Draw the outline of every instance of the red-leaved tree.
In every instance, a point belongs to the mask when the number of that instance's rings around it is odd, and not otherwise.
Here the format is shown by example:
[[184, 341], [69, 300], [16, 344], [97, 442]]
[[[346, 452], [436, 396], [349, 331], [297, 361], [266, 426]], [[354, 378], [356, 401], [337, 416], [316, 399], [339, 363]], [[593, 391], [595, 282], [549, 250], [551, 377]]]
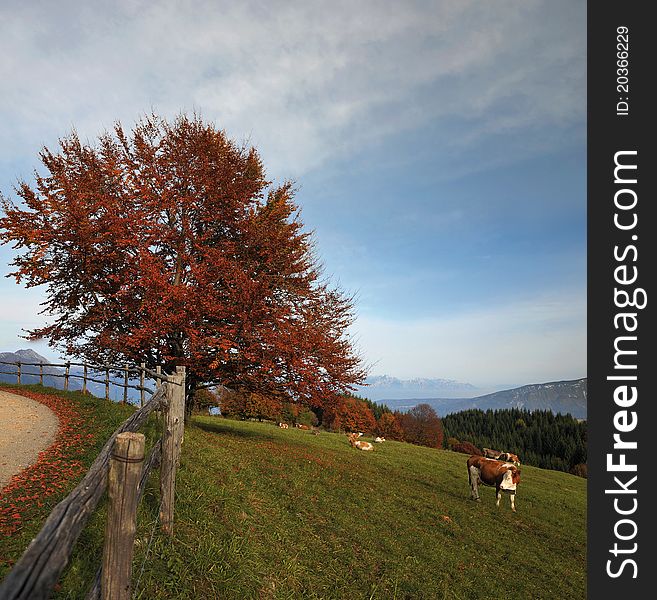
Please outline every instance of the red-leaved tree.
[[236, 417], [243, 419], [254, 418], [260, 420], [280, 420], [283, 406], [281, 400], [272, 396], [254, 392], [249, 392], [225, 391], [220, 397], [218, 404], [223, 416]]
[[354, 317], [352, 298], [323, 281], [310, 234], [303, 231], [291, 182], [272, 187], [256, 150], [234, 144], [222, 131], [196, 117], [181, 116], [171, 123], [153, 116], [143, 119], [128, 133], [120, 124], [100, 137], [96, 145], [83, 144], [75, 133], [63, 138], [56, 153], [45, 147], [39, 155], [47, 173], [35, 175], [35, 184], [22, 183], [15, 189], [19, 202], [1, 198], [4, 215], [0, 219], [0, 242], [11, 243], [19, 252], [12, 264], [16, 281], [31, 286], [45, 285], [44, 313], [51, 318], [47, 325], [27, 332], [30, 339], [46, 338], [69, 355], [103, 363], [144, 362], [150, 367], [185, 365], [190, 396], [200, 386], [217, 383], [239, 390], [279, 395], [318, 406], [362, 381], [366, 374], [346, 332]]
[[404, 437], [403, 431], [395, 415], [391, 412], [384, 412], [379, 418], [377, 422], [377, 428], [376, 428], [378, 435], [389, 439], [403, 441]]
[[343, 396], [338, 398], [323, 412], [322, 423], [327, 428], [338, 431], [373, 433], [376, 429], [377, 423], [371, 410], [368, 406], [366, 402], [359, 398], [352, 396]]
[[429, 404], [424, 403], [416, 406], [405, 413], [395, 413], [400, 424], [404, 434], [404, 440], [410, 443], [427, 446], [434, 448], [441, 448], [443, 444], [444, 434], [442, 424], [436, 412]]

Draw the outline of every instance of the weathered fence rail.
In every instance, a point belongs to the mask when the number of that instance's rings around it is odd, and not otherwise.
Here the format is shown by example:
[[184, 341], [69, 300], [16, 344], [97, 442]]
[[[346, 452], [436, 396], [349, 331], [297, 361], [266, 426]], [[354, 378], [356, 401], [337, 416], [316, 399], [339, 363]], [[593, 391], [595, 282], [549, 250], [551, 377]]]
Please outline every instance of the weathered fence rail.
[[[0, 374], [15, 376], [18, 384], [25, 383], [24, 379], [29, 378], [34, 379], [38, 378], [40, 384], [44, 385], [44, 378], [53, 378], [64, 379], [63, 390], [68, 391], [71, 379], [82, 380], [81, 392], [87, 393], [89, 384], [94, 382], [105, 386], [105, 398], [110, 400], [110, 390], [112, 386], [123, 389], [123, 402], [128, 402], [128, 390], [133, 389], [140, 392], [140, 406], [144, 405], [146, 393], [153, 394], [165, 378], [159, 365], [155, 371], [147, 368], [143, 362], [140, 366], [118, 366], [94, 364], [83, 362], [66, 361], [61, 363], [17, 361], [12, 362], [0, 360]], [[155, 381], [155, 388], [145, 385], [147, 379]], [[72, 371], [70, 367], [81, 367], [83, 372]], [[99, 373], [104, 374], [102, 378], [93, 375]], [[138, 379], [139, 383], [129, 383]]]
[[[65, 499], [54, 508], [40, 531], [0, 585], [0, 600], [46, 600], [68, 562], [76, 541], [102, 497], [110, 482], [110, 511], [103, 555], [103, 564], [112, 566], [99, 571], [87, 597], [108, 600], [130, 598], [130, 569], [125, 554], [132, 556], [132, 545], [134, 538], [134, 522], [137, 504], [141, 498], [151, 470], [160, 462], [160, 484], [161, 506], [159, 518], [164, 532], [172, 535], [176, 470], [179, 461], [184, 423], [185, 389], [185, 369], [179, 367], [174, 375], [158, 374], [162, 383], [148, 401], [122, 424], [110, 437], [82, 480]], [[164, 431], [143, 464], [143, 455], [138, 459], [130, 453], [144, 441], [133, 440], [133, 450], [129, 450], [124, 434], [136, 432], [156, 409], [164, 412]], [[123, 507], [118, 513], [111, 510], [113, 504]], [[134, 469], [139, 462], [140, 477], [135, 477]], [[114, 475], [109, 477], [111, 463]]]

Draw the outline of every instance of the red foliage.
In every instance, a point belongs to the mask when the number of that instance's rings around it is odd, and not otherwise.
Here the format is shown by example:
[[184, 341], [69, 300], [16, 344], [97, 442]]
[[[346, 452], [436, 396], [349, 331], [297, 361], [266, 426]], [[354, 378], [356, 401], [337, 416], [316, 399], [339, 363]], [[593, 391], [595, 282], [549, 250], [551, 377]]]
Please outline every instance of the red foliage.
[[102, 135], [97, 146], [83, 145], [75, 133], [61, 140], [58, 154], [44, 148], [40, 157], [49, 174], [37, 177], [34, 189], [24, 182], [16, 190], [23, 203], [2, 202], [5, 216], [0, 219], [0, 243], [12, 243], [21, 252], [12, 262], [14, 278], [30, 286], [46, 284], [45, 310], [53, 322], [30, 332], [31, 339], [45, 338], [68, 354], [101, 363], [146, 362], [148, 367], [186, 365], [190, 395], [201, 382], [216, 382], [238, 390], [287, 393], [295, 400], [318, 406], [365, 378], [360, 358], [355, 354], [346, 331], [353, 321], [353, 299], [324, 283], [310, 233], [304, 233], [290, 182], [271, 188], [256, 150], [237, 146], [216, 128], [195, 117], [180, 116], [172, 124], [153, 116], [138, 123], [128, 135], [118, 123], [113, 132]]
[[280, 399], [273, 396], [252, 392], [226, 392], [221, 395], [219, 404], [222, 415], [227, 416], [238, 417], [243, 419], [252, 418], [272, 420], [280, 421], [283, 407], [283, 404]]
[[327, 428], [338, 431], [373, 433], [376, 431], [377, 423], [371, 410], [366, 403], [362, 400], [352, 396], [341, 396], [324, 411], [322, 420], [322, 424]]
[[393, 413], [389, 412], [384, 412], [379, 419], [377, 423], [377, 434], [388, 439], [403, 441], [404, 438], [402, 429], [397, 419]]
[[416, 444], [436, 448], [441, 448], [443, 443], [444, 434], [441, 422], [434, 409], [428, 404], [419, 404], [406, 413], [395, 413], [403, 431], [405, 441]]
[[36, 462], [13, 477], [0, 496], [0, 535], [10, 535], [21, 528], [22, 518], [27, 518], [34, 509], [43, 506], [44, 500], [50, 496], [59, 493], [66, 488], [69, 481], [76, 478], [85, 470], [78, 457], [96, 443], [96, 434], [80, 413], [80, 408], [66, 398], [43, 394], [23, 389], [3, 388], [4, 390], [33, 399], [49, 407], [59, 418], [59, 430], [53, 444], [48, 448], [40, 453]]
[[482, 456], [483, 454], [481, 450], [471, 443], [467, 441], [462, 441], [452, 444], [451, 449], [455, 452], [457, 452], [469, 455], [475, 455]]
[[219, 397], [214, 393], [208, 389], [201, 389], [196, 391], [195, 396], [195, 409], [206, 414], [211, 409], [219, 406]]

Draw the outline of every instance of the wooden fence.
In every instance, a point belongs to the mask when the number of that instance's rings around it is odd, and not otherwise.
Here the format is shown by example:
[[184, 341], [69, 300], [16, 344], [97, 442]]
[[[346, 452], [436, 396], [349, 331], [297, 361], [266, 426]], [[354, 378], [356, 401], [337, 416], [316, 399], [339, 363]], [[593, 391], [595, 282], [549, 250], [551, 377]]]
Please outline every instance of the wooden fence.
[[[0, 600], [45, 600], [50, 597], [52, 590], [68, 562], [76, 541], [107, 488], [109, 500], [108, 515], [102, 564], [87, 595], [87, 600], [100, 598], [104, 600], [129, 600], [131, 593], [131, 568], [137, 506], [142, 495], [151, 470], [160, 464], [160, 492], [161, 498], [159, 518], [163, 532], [173, 534], [175, 482], [183, 435], [185, 404], [185, 368], [179, 366], [172, 376], [159, 372], [160, 385], [147, 402], [121, 425], [110, 437], [82, 480], [69, 495], [54, 508], [40, 531], [0, 585]], [[136, 433], [154, 410], [161, 410], [164, 417], [163, 436], [156, 442], [148, 458], [144, 460], [144, 435]]]
[[[164, 378], [161, 367], [157, 366], [155, 371], [147, 369], [144, 362], [139, 367], [123, 366], [100, 365], [83, 362], [73, 362], [51, 363], [19, 361], [12, 362], [0, 360], [0, 374], [15, 376], [18, 384], [26, 383], [25, 379], [38, 379], [39, 384], [44, 385], [44, 379], [51, 378], [58, 378], [64, 380], [63, 390], [69, 391], [71, 379], [82, 380], [81, 392], [89, 393], [89, 383], [95, 383], [104, 385], [106, 399], [110, 399], [110, 392], [111, 386], [122, 388], [123, 402], [128, 402], [128, 389], [134, 389], [140, 391], [140, 406], [144, 405], [146, 393], [152, 394], [156, 391], [152, 387], [145, 385], [147, 379], [155, 381], [158, 389]], [[138, 379], [140, 384], [129, 383]], [[81, 368], [81, 372], [72, 369]], [[101, 378], [96, 374], [101, 374]]]

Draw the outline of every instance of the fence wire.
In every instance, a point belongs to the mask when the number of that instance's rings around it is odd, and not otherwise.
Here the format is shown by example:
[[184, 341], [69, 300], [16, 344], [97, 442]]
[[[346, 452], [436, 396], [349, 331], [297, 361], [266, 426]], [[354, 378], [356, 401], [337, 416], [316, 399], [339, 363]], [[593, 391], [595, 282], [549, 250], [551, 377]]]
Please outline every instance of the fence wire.
[[145, 567], [148, 558], [155, 533], [155, 529], [159, 521], [159, 516], [162, 505], [162, 501], [161, 499], [157, 510], [157, 514], [153, 521], [153, 524], [149, 538], [148, 543], [146, 550], [137, 579], [134, 586], [133, 591], [132, 598], [137, 600], [138, 596], [139, 586]]

